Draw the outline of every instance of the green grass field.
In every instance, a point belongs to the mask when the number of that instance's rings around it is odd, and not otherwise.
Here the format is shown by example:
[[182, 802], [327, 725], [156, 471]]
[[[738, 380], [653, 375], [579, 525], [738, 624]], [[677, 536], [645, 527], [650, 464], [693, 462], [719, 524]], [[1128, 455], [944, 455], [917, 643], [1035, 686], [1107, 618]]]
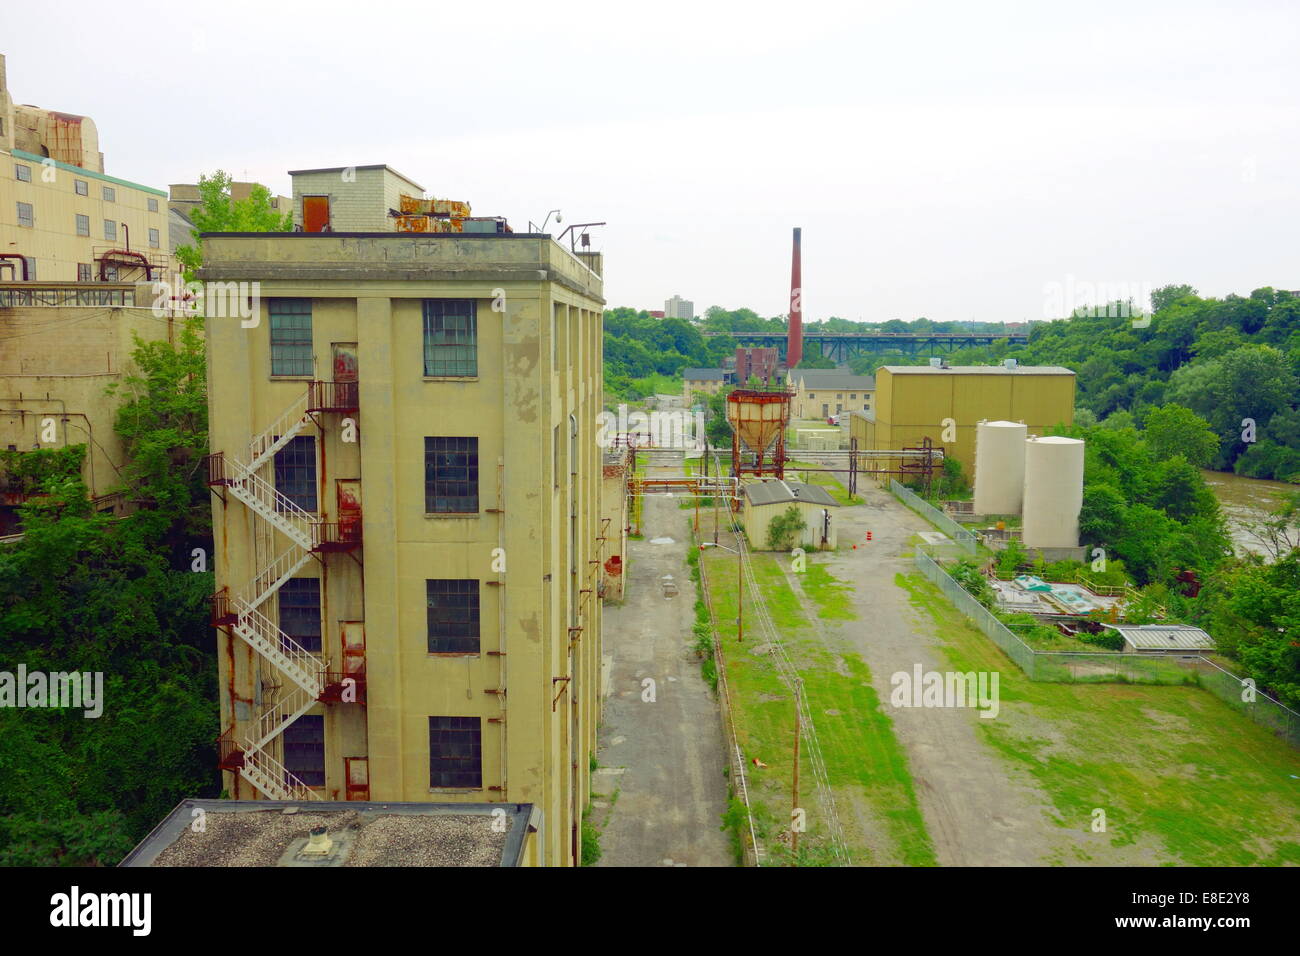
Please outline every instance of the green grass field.
[[[869, 671], [859, 655], [830, 651], [815, 634], [814, 618], [841, 621], [853, 618], [843, 586], [811, 559], [801, 580], [808, 599], [796, 593], [779, 562], [790, 563], [787, 556], [752, 554], [753, 568], [772, 621], [804, 681], [804, 692], [815, 723], [839, 817], [855, 865], [934, 865], [934, 850], [922, 820], [905, 754], [871, 685]], [[747, 590], [745, 642], [738, 642], [735, 623], [737, 602], [736, 557], [711, 549], [701, 554], [707, 573], [724, 652], [739, 740], [746, 757], [760, 759], [767, 768], [746, 767], [759, 835], [773, 864], [787, 863], [795, 710], [793, 698], [769, 654], [754, 651], [765, 640], [757, 626], [753, 597]], [[801, 836], [800, 865], [827, 861], [828, 843], [813, 785], [812, 769], [805, 757], [801, 762], [801, 804], [807, 811], [807, 832]]]
[[[910, 592], [912, 605], [932, 620], [950, 665], [957, 671], [999, 671], [1002, 709], [998, 720], [975, 721], [984, 740], [1014, 769], [1024, 771], [1050, 798], [1055, 823], [1064, 830], [1091, 835], [1095, 809], [1105, 811], [1107, 841], [1116, 848], [1134, 845], [1147, 852], [1151, 864], [1210, 866], [1300, 864], [1300, 755], [1286, 743], [1234, 711], [1206, 691], [1193, 687], [1101, 683], [1067, 684], [1032, 682], [919, 574], [897, 575], [896, 583]], [[1081, 839], [1052, 861], [1065, 864], [1105, 863], [1085, 850]]]

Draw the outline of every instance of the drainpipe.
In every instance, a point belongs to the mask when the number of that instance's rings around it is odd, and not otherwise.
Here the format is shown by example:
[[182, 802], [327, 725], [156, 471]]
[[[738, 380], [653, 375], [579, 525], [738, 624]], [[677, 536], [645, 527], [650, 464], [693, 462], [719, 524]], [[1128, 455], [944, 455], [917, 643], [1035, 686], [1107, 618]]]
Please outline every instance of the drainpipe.
[[[500, 667], [500, 686], [502, 693], [497, 695], [501, 709], [501, 769], [500, 776], [503, 799], [509, 800], [508, 781], [508, 710], [506, 701], [508, 682], [508, 657], [506, 643], [506, 603], [507, 587], [504, 571], [499, 574], [500, 585], [498, 589], [498, 647]], [[505, 546], [504, 455], [498, 457], [497, 477], [498, 543], [501, 555], [506, 555]]]

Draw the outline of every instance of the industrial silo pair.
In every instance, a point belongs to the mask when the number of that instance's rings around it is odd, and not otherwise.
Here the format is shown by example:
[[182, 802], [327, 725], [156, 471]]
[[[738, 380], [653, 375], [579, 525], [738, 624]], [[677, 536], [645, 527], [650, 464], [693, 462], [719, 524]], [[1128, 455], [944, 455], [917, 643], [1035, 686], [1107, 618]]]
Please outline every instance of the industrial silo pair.
[[974, 511], [982, 515], [1023, 514], [1022, 541], [1027, 548], [1073, 548], [1078, 546], [1084, 463], [1084, 441], [1062, 437], [1028, 437], [1025, 423], [1002, 421], [980, 421], [976, 427]]

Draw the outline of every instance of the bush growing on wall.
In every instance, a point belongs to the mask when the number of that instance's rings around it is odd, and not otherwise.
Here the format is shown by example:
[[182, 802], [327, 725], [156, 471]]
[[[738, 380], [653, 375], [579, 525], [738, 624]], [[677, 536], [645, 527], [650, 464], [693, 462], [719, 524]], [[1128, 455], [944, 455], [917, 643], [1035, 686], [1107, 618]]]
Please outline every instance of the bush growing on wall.
[[767, 546], [769, 550], [780, 551], [792, 549], [800, 535], [806, 530], [807, 524], [796, 506], [792, 505], [784, 511], [770, 520], [767, 531]]

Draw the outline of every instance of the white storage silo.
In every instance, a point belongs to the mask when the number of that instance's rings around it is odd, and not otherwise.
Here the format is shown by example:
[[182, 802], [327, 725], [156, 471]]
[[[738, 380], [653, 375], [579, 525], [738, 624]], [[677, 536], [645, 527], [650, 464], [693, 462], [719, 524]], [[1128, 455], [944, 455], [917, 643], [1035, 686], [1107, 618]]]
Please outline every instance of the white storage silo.
[[973, 508], [977, 515], [1012, 515], [1021, 513], [1024, 486], [1025, 454], [1027, 426], [1022, 423], [1003, 421], [982, 421], [977, 424], [975, 454], [974, 495]]
[[1034, 437], [1025, 442], [1023, 514], [1023, 543], [1029, 548], [1073, 548], [1078, 546], [1079, 532], [1079, 517], [1082, 501], [1084, 462], [1084, 441], [1063, 437]]

